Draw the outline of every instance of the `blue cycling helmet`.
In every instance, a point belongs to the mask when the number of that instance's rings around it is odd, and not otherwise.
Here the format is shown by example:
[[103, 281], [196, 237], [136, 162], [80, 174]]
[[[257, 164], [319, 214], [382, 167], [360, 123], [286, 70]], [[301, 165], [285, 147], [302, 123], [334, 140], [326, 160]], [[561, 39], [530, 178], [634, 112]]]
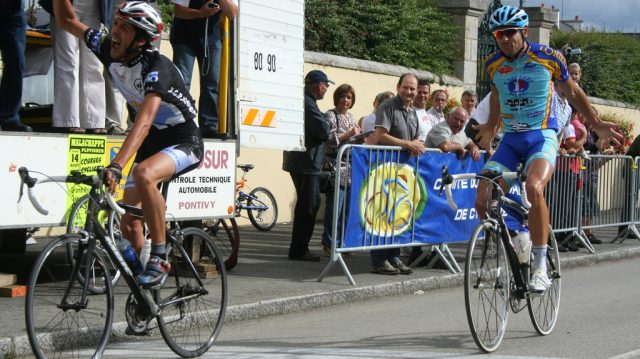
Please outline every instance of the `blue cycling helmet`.
[[506, 5], [499, 8], [493, 12], [489, 20], [489, 26], [491, 31], [501, 28], [523, 28], [528, 27], [529, 19], [528, 21], [528, 16], [524, 10], [514, 7]]

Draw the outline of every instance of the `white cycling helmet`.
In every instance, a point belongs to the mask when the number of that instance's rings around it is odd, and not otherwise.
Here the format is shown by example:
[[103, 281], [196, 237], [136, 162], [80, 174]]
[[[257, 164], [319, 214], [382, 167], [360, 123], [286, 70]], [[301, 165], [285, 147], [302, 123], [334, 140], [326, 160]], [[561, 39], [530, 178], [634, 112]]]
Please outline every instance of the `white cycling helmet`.
[[529, 20], [528, 16], [524, 10], [510, 6], [506, 5], [499, 8], [492, 13], [489, 20], [489, 26], [491, 31], [501, 28], [524, 28], [528, 27]]
[[164, 25], [161, 18], [153, 7], [145, 1], [126, 1], [121, 4], [116, 12], [116, 16], [131, 24], [144, 32], [151, 41], [155, 41], [159, 38], [164, 27]]

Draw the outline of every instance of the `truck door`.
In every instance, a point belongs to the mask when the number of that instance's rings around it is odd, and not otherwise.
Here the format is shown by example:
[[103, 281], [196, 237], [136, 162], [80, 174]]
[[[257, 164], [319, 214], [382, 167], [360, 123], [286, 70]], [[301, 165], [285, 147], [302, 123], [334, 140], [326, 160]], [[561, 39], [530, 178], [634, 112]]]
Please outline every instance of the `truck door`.
[[303, 100], [304, 30], [304, 0], [283, 0], [266, 2], [257, 0], [242, 0], [239, 7], [237, 46], [237, 108], [240, 145], [244, 147], [269, 149], [304, 150], [304, 104]]

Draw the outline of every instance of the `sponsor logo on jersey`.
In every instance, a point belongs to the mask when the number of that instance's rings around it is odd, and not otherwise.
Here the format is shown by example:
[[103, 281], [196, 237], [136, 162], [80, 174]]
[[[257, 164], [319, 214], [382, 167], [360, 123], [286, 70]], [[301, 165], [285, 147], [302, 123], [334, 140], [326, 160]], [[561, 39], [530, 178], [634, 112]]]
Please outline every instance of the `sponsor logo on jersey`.
[[524, 68], [526, 69], [530, 69], [536, 67], [536, 63], [532, 61], [528, 61], [530, 62], [525, 63]]
[[539, 111], [531, 112], [527, 114], [527, 117], [530, 118], [534, 118], [540, 116], [545, 112], [541, 110]]
[[513, 70], [514, 69], [510, 66], [503, 66], [505, 67], [500, 67], [498, 70], [499, 73], [504, 74], [511, 73]]
[[529, 84], [530, 78], [525, 76], [526, 77], [513, 77], [507, 81], [507, 86], [509, 90], [512, 95], [521, 95], [527, 92], [529, 88]]
[[139, 78], [138, 78], [134, 80], [134, 87], [139, 91], [137, 92], [142, 92], [143, 87], [142, 82], [143, 81]]
[[506, 101], [507, 106], [508, 106], [513, 109], [515, 109], [523, 107], [532, 104], [533, 102], [531, 99], [527, 98], [522, 98], [518, 99], [510, 99]]
[[149, 72], [146, 77], [145, 79], [145, 83], [151, 83], [158, 82], [159, 80], [159, 73], [156, 71], [152, 72]]

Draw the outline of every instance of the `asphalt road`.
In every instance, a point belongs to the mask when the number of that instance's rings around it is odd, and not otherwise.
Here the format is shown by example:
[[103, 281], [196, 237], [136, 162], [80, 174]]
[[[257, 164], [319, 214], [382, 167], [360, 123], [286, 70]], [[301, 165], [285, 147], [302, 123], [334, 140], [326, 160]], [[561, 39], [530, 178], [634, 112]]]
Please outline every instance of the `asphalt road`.
[[[471, 337], [466, 320], [462, 288], [458, 287], [405, 296], [392, 297], [266, 318], [258, 321], [245, 321], [226, 325], [216, 344], [203, 358], [368, 358], [528, 358], [640, 358], [640, 341], [637, 330], [640, 322], [638, 303], [640, 296], [640, 258], [566, 270], [563, 274], [560, 316], [553, 332], [547, 337], [538, 336], [532, 326], [526, 310], [518, 314], [511, 313], [504, 341], [494, 356], [480, 354]], [[131, 342], [110, 344], [104, 355], [108, 358], [176, 358], [162, 340], [142, 341], [133, 338]]]

